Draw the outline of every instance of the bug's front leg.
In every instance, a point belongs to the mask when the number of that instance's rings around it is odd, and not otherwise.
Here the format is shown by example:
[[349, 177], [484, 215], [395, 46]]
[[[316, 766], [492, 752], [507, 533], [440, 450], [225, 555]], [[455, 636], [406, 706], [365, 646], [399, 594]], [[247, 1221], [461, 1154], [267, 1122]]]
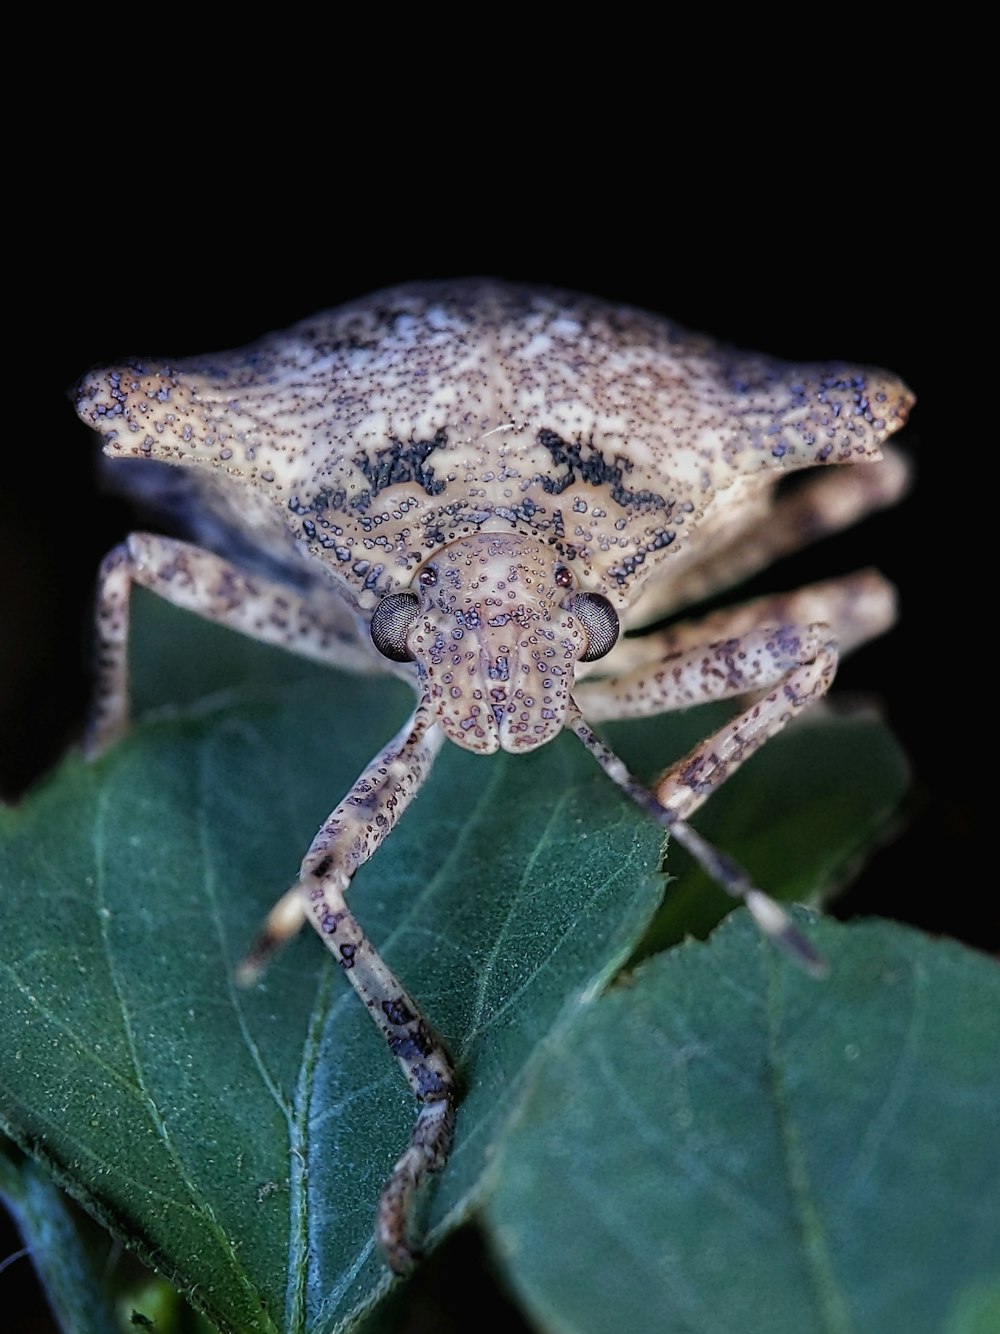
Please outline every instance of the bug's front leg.
[[375, 1234], [391, 1268], [399, 1274], [410, 1267], [417, 1255], [408, 1237], [415, 1194], [426, 1174], [442, 1168], [450, 1147], [455, 1114], [456, 1080], [448, 1055], [404, 988], [373, 947], [346, 903], [346, 893], [356, 871], [379, 847], [422, 784], [444, 737], [428, 711], [421, 705], [385, 751], [373, 760], [318, 832], [301, 865], [298, 881], [272, 912], [262, 934], [241, 967], [240, 981], [251, 982], [274, 949], [307, 917], [343, 969], [398, 1062], [421, 1106], [409, 1145], [395, 1165], [380, 1198]]
[[[632, 642], [629, 652], [633, 660], [644, 652], [651, 657], [621, 675], [580, 685], [576, 693], [577, 709], [566, 721], [616, 783], [685, 847], [724, 890], [744, 901], [763, 931], [810, 971], [823, 972], [823, 965], [780, 906], [756, 887], [745, 871], [686, 824], [689, 816], [758, 748], [830, 687], [839, 652], [830, 622], [844, 626], [850, 640], [860, 643], [892, 619], [892, 589], [878, 576], [864, 573], [781, 597], [762, 599], [730, 615], [719, 613], [696, 626], [682, 626]], [[750, 696], [750, 701], [738, 714], [665, 771], [649, 788], [638, 782], [585, 722], [643, 716], [740, 696]], [[808, 610], [824, 619], [810, 624], [777, 620], [778, 615]], [[721, 636], [709, 642], [698, 640], [708, 628]]]
[[[366, 769], [320, 830], [301, 865], [299, 880], [272, 909], [262, 933], [237, 972], [242, 984], [252, 983], [275, 948], [310, 920], [346, 973], [380, 1029], [421, 1105], [411, 1142], [395, 1166], [382, 1195], [377, 1222], [377, 1237], [393, 1270], [406, 1270], [415, 1256], [407, 1235], [414, 1196], [424, 1175], [443, 1166], [450, 1145], [455, 1108], [455, 1078], [448, 1056], [395, 976], [378, 955], [345, 903], [346, 891], [356, 870], [374, 853], [420, 787], [442, 743], [442, 734], [426, 711], [419, 707], [398, 735]], [[137, 533], [109, 554], [102, 566], [98, 596], [98, 684], [88, 744], [89, 753], [96, 756], [125, 731], [129, 720], [128, 656], [131, 586], [139, 583], [178, 606], [257, 639], [333, 665], [370, 670], [373, 656], [358, 646], [352, 615], [342, 603], [317, 591], [301, 591], [239, 567], [212, 552], [167, 537]]]
[[580, 693], [580, 703], [592, 720], [646, 717], [700, 703], [753, 693], [753, 702], [667, 770], [651, 787], [658, 804], [676, 820], [686, 820], [759, 746], [782, 729], [798, 711], [826, 692], [833, 678], [838, 652], [829, 625], [784, 625], [760, 627], [742, 635], [680, 651], [647, 668], [641, 668], [624, 677], [609, 679]]
[[97, 679], [87, 740], [87, 754], [95, 759], [127, 730], [129, 718], [128, 663], [131, 588], [135, 584], [143, 586], [174, 605], [253, 638], [326, 663], [355, 671], [371, 670], [374, 656], [360, 648], [352, 614], [343, 602], [318, 590], [302, 592], [281, 582], [244, 569], [210, 551], [166, 536], [135, 532], [105, 557], [100, 570], [97, 600]]

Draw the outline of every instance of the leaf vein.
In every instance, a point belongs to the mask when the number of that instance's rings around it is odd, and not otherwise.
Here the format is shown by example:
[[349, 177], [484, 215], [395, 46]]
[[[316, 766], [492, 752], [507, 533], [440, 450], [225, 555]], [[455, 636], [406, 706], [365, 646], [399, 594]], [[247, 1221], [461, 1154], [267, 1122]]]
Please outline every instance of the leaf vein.
[[763, 956], [767, 979], [767, 1025], [768, 1067], [780, 1145], [784, 1160], [793, 1209], [800, 1234], [807, 1278], [816, 1296], [816, 1313], [823, 1329], [835, 1334], [851, 1334], [853, 1326], [845, 1296], [837, 1276], [821, 1211], [816, 1200], [803, 1140], [792, 1109], [785, 1079], [785, 1060], [781, 1031], [782, 1007], [780, 997], [786, 960]]
[[191, 1179], [158, 1107], [146, 1084], [132, 1020], [108, 931], [109, 911], [100, 911], [107, 908], [105, 896], [107, 873], [106, 833], [111, 788], [109, 784], [99, 792], [94, 814], [95, 897], [99, 908], [100, 935], [110, 982], [121, 1014], [125, 1043], [146, 1114], [170, 1161], [197, 1217], [204, 1221], [216, 1242], [224, 1264], [235, 1276], [240, 1286], [256, 1301], [255, 1287], [236, 1260], [232, 1243], [219, 1223], [211, 1205], [201, 1194]]

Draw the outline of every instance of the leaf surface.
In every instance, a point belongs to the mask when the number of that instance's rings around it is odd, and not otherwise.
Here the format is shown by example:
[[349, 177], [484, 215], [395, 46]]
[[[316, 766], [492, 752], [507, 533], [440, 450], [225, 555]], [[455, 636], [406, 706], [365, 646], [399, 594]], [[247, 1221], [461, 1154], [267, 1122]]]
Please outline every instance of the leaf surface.
[[[391, 684], [316, 673], [291, 682], [237, 691], [192, 715], [146, 723], [93, 767], [74, 757], [19, 811], [3, 813], [0, 1111], [9, 1134], [52, 1166], [60, 1180], [190, 1294], [224, 1329], [328, 1330], [373, 1299], [389, 1280], [371, 1239], [377, 1193], [411, 1129], [416, 1107], [374, 1027], [311, 931], [292, 943], [255, 991], [238, 991], [232, 973], [265, 910], [291, 880], [316, 827], [406, 713], [407, 693]], [[525, 758], [486, 760], [447, 748], [422, 795], [382, 850], [356, 877], [351, 896], [368, 931], [444, 1036], [466, 1085], [454, 1155], [429, 1201], [428, 1227], [439, 1231], [468, 1212], [535, 1047], [623, 962], [660, 896], [659, 838], [568, 738]]]
[[508, 1140], [487, 1212], [513, 1283], [542, 1328], [586, 1334], [623, 1330], [710, 1334], [737, 1328], [744, 1334], [800, 1334], [803, 1330], [927, 1334], [961, 1328], [1000, 1288], [1000, 979], [994, 963], [951, 942], [934, 941], [894, 924], [814, 922], [809, 929], [831, 964], [830, 978], [818, 984], [774, 956], [741, 913], [721, 926], [708, 943], [693, 942], [651, 960], [589, 1008], [550, 1056]]
[[[311, 931], [292, 943], [254, 991], [237, 991], [232, 972], [268, 907], [292, 880], [316, 827], [406, 715], [410, 694], [395, 681], [341, 677], [201, 623], [141, 594], [136, 597], [136, 729], [95, 767], [74, 757], [18, 811], [0, 812], [0, 1108], [1, 1125], [115, 1232], [167, 1274], [225, 1330], [326, 1331], [340, 1328], [384, 1293], [389, 1280], [370, 1239], [376, 1194], [412, 1127], [415, 1106], [374, 1027]], [[561, 1043], [643, 937], [662, 891], [660, 833], [623, 799], [574, 740], [566, 736], [527, 757], [476, 757], [446, 746], [422, 795], [351, 888], [358, 917], [456, 1056], [464, 1088], [453, 1157], [424, 1200], [425, 1223], [432, 1241], [479, 1205], [513, 1116], [552, 1046]], [[805, 846], [793, 859], [773, 858], [775, 893], [808, 888], [810, 813], [774, 793], [788, 787], [787, 737], [771, 744], [718, 795], [742, 813], [728, 850], [754, 868], [760, 831], [795, 826]], [[654, 767], [683, 752], [698, 718], [641, 723], [625, 733]], [[811, 798], [813, 811], [828, 812], [859, 733], [825, 721], [797, 762], [814, 770], [816, 754], [840, 754], [826, 798]], [[865, 732], [888, 758], [868, 790], [884, 819], [906, 781], [898, 751], [870, 721]], [[860, 841], [854, 806], [824, 842], [837, 856]]]

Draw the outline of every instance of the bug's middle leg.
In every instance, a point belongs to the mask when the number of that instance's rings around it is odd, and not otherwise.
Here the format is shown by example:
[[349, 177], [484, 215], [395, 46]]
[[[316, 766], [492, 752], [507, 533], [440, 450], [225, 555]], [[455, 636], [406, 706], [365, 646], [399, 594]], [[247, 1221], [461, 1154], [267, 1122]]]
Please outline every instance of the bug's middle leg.
[[[675, 621], [662, 630], [621, 637], [609, 657], [589, 667], [584, 684], [578, 684], [575, 694], [588, 716], [597, 720], [636, 715], [611, 712], [614, 690], [609, 691], [606, 684], [670, 659], [679, 652], [748, 633], [763, 625], [827, 623], [833, 629], [841, 658], [890, 629], [897, 618], [896, 589], [877, 571], [869, 569], [728, 606], [702, 616]], [[700, 696], [666, 706], [676, 708], [699, 702]]]
[[318, 831], [301, 865], [298, 881], [271, 912], [263, 931], [241, 967], [241, 982], [251, 982], [278, 944], [308, 919], [334, 956], [377, 1025], [421, 1106], [409, 1145], [395, 1165], [380, 1199], [375, 1233], [388, 1262], [397, 1273], [408, 1269], [416, 1256], [409, 1240], [409, 1224], [415, 1193], [426, 1174], [442, 1168], [450, 1147], [455, 1113], [456, 1080], [449, 1057], [405, 989], [371, 944], [347, 903], [346, 894], [355, 872], [373, 855], [420, 788], [444, 738], [428, 712], [419, 706], [397, 737], [370, 764]]

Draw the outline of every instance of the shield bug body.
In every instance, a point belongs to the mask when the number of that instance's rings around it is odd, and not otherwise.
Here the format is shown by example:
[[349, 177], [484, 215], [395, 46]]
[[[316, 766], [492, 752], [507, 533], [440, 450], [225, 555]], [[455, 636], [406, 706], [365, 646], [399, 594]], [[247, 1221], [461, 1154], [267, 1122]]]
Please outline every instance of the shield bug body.
[[[626, 639], [618, 632], [651, 625], [900, 495], [905, 469], [880, 443], [904, 422], [913, 396], [884, 372], [839, 365], [791, 365], [714, 344], [652, 315], [570, 293], [477, 281], [403, 286], [321, 315], [236, 352], [163, 364], [147, 361], [92, 373], [80, 385], [78, 409], [112, 459], [135, 460], [135, 485], [180, 513], [189, 541], [136, 533], [104, 561], [99, 597], [100, 672], [90, 747], [104, 750], [127, 727], [128, 602], [133, 582], [228, 627], [334, 665], [394, 673], [410, 682], [418, 699], [412, 716], [326, 820], [242, 967], [250, 981], [274, 948], [308, 920], [341, 965], [381, 1030], [420, 1104], [414, 1131], [381, 1196], [376, 1231], [391, 1267], [402, 1271], [412, 1259], [408, 1222], [415, 1188], [448, 1156], [457, 1090], [449, 1058], [410, 997], [370, 944], [345, 900], [350, 881], [403, 814], [446, 738], [472, 751], [530, 751], [569, 727], [619, 786], [688, 849], [723, 887], [744, 901], [763, 930], [809, 969], [822, 966], [780, 908], [686, 822], [703, 800], [761, 744], [829, 687], [838, 654], [887, 628], [893, 617], [892, 589], [869, 571]], [[737, 715], [646, 789], [593, 733], [590, 723], [651, 714], [723, 698], [739, 698]], [[827, 469], [787, 496], [776, 485], [792, 468], [880, 462], [878, 467]]]

